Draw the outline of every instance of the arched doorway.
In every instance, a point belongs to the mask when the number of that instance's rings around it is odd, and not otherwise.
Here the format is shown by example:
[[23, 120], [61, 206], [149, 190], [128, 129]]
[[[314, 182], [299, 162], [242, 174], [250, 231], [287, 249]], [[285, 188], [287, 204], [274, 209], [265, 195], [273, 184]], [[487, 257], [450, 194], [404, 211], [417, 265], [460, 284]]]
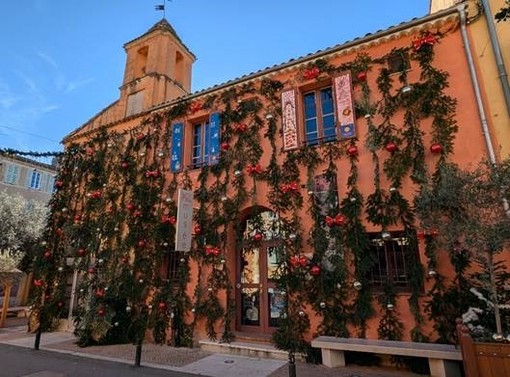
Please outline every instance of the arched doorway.
[[279, 325], [285, 304], [285, 292], [278, 288], [276, 283], [279, 275], [282, 255], [282, 245], [280, 241], [280, 223], [277, 215], [269, 210], [261, 208], [250, 213], [243, 221], [240, 228], [242, 239], [238, 248], [237, 257], [237, 279], [236, 290], [238, 330], [244, 332], [267, 334], [272, 333]]

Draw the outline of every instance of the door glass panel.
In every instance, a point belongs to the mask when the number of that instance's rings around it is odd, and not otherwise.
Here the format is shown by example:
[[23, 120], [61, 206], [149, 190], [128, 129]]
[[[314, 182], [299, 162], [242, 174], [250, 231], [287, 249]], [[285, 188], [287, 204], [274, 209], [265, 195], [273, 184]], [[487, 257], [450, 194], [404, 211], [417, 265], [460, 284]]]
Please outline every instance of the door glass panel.
[[273, 246], [267, 248], [267, 274], [268, 280], [275, 280], [279, 278], [281, 273], [279, 268], [281, 261], [281, 248]]
[[260, 293], [258, 288], [243, 288], [241, 292], [242, 304], [242, 325], [255, 326], [260, 326], [260, 315], [259, 317], [260, 309]]
[[259, 253], [259, 249], [254, 248], [252, 249], [243, 249], [242, 253], [241, 264], [241, 284], [260, 284], [260, 272]]
[[285, 308], [285, 292], [274, 288], [268, 288], [268, 307], [269, 311], [268, 315], [269, 319], [269, 327], [278, 327], [280, 324], [281, 318], [284, 312]]

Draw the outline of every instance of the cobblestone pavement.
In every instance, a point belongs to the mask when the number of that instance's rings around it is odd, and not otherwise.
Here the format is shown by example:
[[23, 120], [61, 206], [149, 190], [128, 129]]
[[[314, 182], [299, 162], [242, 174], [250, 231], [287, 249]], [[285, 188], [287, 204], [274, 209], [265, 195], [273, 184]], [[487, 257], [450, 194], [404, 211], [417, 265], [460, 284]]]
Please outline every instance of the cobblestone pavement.
[[[173, 370], [177, 370], [204, 375], [226, 377], [234, 376], [253, 377], [289, 377], [289, 365], [284, 361], [252, 358], [229, 355], [212, 354], [199, 349], [177, 348], [152, 344], [143, 344], [142, 357], [142, 365]], [[134, 362], [135, 348], [132, 344], [101, 346], [91, 346], [83, 348], [76, 345], [73, 336], [69, 333], [51, 333], [42, 335], [41, 348], [50, 351], [68, 353], [84, 357], [115, 361], [130, 364]], [[309, 364], [296, 361], [296, 377], [414, 377], [421, 376], [404, 370], [380, 367], [367, 367], [352, 365], [342, 368], [328, 368], [321, 365]], [[8, 327], [0, 329], [0, 343], [27, 347], [33, 347], [33, 335], [27, 333], [23, 320], [12, 318], [8, 320]]]

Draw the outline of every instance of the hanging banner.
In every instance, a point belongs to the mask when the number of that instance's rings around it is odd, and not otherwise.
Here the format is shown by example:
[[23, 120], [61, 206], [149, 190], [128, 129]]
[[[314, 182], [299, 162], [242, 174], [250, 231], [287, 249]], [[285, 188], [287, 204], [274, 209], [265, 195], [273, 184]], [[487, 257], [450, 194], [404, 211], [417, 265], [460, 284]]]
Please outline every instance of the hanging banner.
[[180, 189], [178, 191], [177, 216], [175, 238], [175, 250], [180, 251], [189, 252], [191, 248], [192, 229], [193, 209], [193, 191]]
[[210, 115], [210, 128], [209, 133], [210, 131], [209, 150], [209, 165], [213, 165], [218, 163], [220, 155], [220, 114], [221, 113], [217, 112]]
[[171, 157], [171, 172], [178, 172], [182, 170], [182, 150], [183, 128], [183, 123], [177, 123], [172, 126], [172, 134]]
[[298, 147], [298, 133], [297, 126], [296, 101], [296, 97], [295, 90], [289, 90], [282, 93], [282, 119], [283, 141], [283, 150], [289, 150], [294, 149]]
[[355, 118], [352, 91], [351, 77], [350, 73], [344, 73], [334, 78], [335, 103], [337, 111], [337, 116], [340, 136], [344, 139], [356, 137]]

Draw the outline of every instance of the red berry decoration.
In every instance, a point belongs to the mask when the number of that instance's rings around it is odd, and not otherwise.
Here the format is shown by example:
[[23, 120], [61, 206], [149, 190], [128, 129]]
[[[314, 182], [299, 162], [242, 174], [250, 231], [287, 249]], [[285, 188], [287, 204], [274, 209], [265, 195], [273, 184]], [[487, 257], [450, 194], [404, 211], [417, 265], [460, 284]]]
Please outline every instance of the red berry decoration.
[[88, 268], [87, 272], [90, 274], [94, 274], [95, 273], [95, 269], [93, 267], [89, 267], [91, 268]]
[[258, 232], [253, 236], [253, 240], [258, 242], [262, 240], [263, 238], [263, 237], [262, 233], [258, 233]]
[[430, 151], [435, 154], [437, 154], [441, 153], [443, 149], [441, 145], [442, 144], [437, 143], [433, 143], [430, 147]]
[[196, 235], [200, 235], [202, 231], [201, 227], [200, 225], [196, 225], [194, 228], [194, 234]]
[[34, 286], [38, 287], [42, 287], [44, 285], [44, 281], [41, 279], [34, 279], [33, 283], [34, 285]]
[[124, 161], [122, 163], [121, 161], [121, 166], [123, 169], [127, 169], [129, 166], [128, 162]]
[[105, 314], [105, 310], [102, 308], [98, 310], [97, 313], [99, 316], [103, 317]]
[[352, 158], [352, 156], [356, 156], [358, 153], [358, 149], [355, 145], [351, 145], [347, 150], [347, 152]]
[[143, 248], [146, 246], [146, 242], [145, 240], [141, 240], [139, 241], [138, 242], [138, 247]]
[[57, 180], [55, 183], [55, 187], [58, 188], [62, 188], [64, 186], [64, 182], [60, 180]]
[[77, 255], [81, 257], [85, 255], [86, 254], [86, 250], [83, 248], [79, 248], [77, 251]]
[[165, 310], [167, 307], [166, 303], [162, 301], [158, 303], [158, 308], [161, 310]]
[[44, 258], [49, 259], [53, 256], [52, 255], [51, 250], [50, 252], [49, 250], [44, 253]]
[[357, 74], [357, 79], [359, 82], [363, 82], [366, 81], [367, 76], [366, 71], [362, 71]]
[[303, 255], [302, 254], [299, 258], [299, 264], [303, 267], [307, 266], [308, 264], [308, 259]]
[[315, 266], [312, 266], [310, 270], [310, 274], [314, 276], [318, 276], [320, 274], [321, 270], [319, 266], [317, 265], [313, 265]]
[[391, 153], [395, 152], [398, 148], [396, 144], [392, 142], [388, 142], [385, 147], [386, 150]]
[[224, 143], [221, 143], [221, 150], [224, 151], [228, 151], [230, 149], [230, 145], [226, 142], [222, 142]]

